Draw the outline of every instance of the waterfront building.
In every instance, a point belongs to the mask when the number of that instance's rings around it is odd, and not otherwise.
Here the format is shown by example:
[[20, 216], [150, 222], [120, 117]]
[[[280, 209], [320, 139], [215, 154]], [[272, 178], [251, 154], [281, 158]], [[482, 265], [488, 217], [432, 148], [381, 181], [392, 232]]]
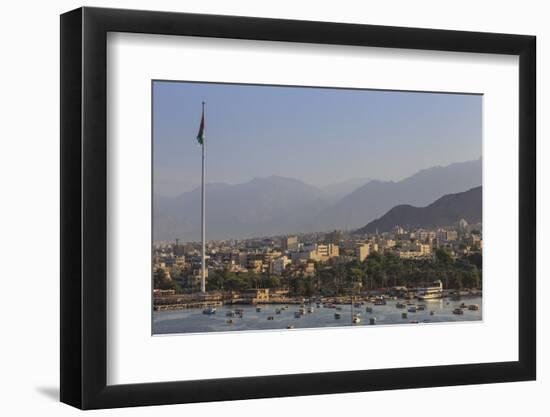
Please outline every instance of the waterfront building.
[[[201, 287], [202, 275], [202, 270], [199, 266], [199, 268], [194, 269], [191, 274], [188, 275], [186, 281], [185, 280], [185, 285], [190, 288], [199, 288]], [[207, 283], [209, 268], [205, 268], [205, 279]]]
[[277, 275], [281, 275], [285, 270], [287, 267], [291, 262], [291, 260], [286, 256], [282, 256], [280, 257], [272, 260], [270, 264], [270, 273]]
[[458, 236], [458, 232], [454, 230], [440, 229], [437, 232], [437, 239], [448, 242], [457, 240]]
[[334, 257], [340, 256], [339, 255], [339, 249], [338, 245], [330, 243], [328, 244], [322, 244], [316, 245], [317, 258], [321, 261], [325, 261]]
[[309, 277], [311, 277], [315, 275], [315, 263], [313, 262], [307, 262], [304, 266], [303, 273], [304, 271], [304, 276]]
[[432, 248], [430, 244], [425, 244], [418, 241], [409, 244], [403, 243], [397, 252], [398, 256], [403, 259], [409, 259], [422, 258], [431, 256], [432, 252]]
[[298, 250], [298, 241], [297, 236], [287, 236], [282, 239], [282, 249], [285, 251], [294, 251]]
[[367, 258], [370, 253], [370, 244], [368, 243], [358, 243], [355, 248], [355, 255], [358, 259], [361, 263], [362, 262]]
[[431, 230], [419, 229], [415, 232], [415, 238], [422, 241], [427, 241], [432, 240], [436, 238], [436, 232]]
[[260, 259], [256, 259], [252, 258], [248, 260], [247, 265], [247, 269], [252, 272], [258, 273], [262, 272], [263, 268], [263, 261]]
[[292, 262], [296, 263], [301, 261], [314, 260], [318, 260], [317, 254], [317, 250], [302, 250], [300, 251], [292, 252], [291, 254], [291, 258]]

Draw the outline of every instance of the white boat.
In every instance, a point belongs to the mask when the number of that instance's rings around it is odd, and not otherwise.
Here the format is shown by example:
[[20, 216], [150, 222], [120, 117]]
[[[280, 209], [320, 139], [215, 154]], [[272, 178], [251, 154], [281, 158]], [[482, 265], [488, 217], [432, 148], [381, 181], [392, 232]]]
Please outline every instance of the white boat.
[[442, 298], [443, 292], [443, 286], [441, 280], [437, 280], [430, 286], [425, 287], [417, 289], [417, 298], [420, 300], [424, 300], [437, 299]]
[[359, 322], [361, 321], [360, 318], [358, 316], [354, 316], [352, 319], [352, 323], [355, 324], [361, 323]]

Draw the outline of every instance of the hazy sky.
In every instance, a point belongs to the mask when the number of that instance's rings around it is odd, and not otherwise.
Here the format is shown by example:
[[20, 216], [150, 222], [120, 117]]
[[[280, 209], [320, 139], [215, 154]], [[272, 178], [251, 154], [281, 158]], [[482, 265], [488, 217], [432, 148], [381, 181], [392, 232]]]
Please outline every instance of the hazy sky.
[[441, 94], [383, 91], [217, 84], [155, 81], [153, 88], [154, 193], [171, 197], [200, 185], [201, 165], [201, 151], [196, 139], [200, 121], [202, 101], [206, 101], [207, 182], [241, 183], [256, 177], [275, 175], [296, 178], [310, 184], [321, 186], [359, 177], [398, 181], [424, 168], [480, 158], [482, 146], [482, 96], [476, 95]]

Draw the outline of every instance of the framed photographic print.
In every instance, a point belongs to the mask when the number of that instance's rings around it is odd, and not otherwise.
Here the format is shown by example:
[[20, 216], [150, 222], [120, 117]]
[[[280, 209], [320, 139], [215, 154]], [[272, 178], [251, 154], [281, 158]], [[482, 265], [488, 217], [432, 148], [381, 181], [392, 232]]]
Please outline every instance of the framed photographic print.
[[536, 376], [535, 255], [536, 242], [535, 143], [535, 38], [531, 36], [146, 11], [82, 8], [61, 15], [61, 268], [61, 401], [85, 409], [531, 380]]

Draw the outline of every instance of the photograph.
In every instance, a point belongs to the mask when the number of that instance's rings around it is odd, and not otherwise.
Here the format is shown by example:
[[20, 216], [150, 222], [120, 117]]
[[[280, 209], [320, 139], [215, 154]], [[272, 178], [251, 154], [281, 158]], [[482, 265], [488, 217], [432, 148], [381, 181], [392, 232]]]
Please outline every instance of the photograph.
[[163, 334], [327, 328], [346, 326], [401, 325], [482, 321], [482, 200], [482, 94], [452, 93], [152, 80], [152, 212], [152, 334]]

